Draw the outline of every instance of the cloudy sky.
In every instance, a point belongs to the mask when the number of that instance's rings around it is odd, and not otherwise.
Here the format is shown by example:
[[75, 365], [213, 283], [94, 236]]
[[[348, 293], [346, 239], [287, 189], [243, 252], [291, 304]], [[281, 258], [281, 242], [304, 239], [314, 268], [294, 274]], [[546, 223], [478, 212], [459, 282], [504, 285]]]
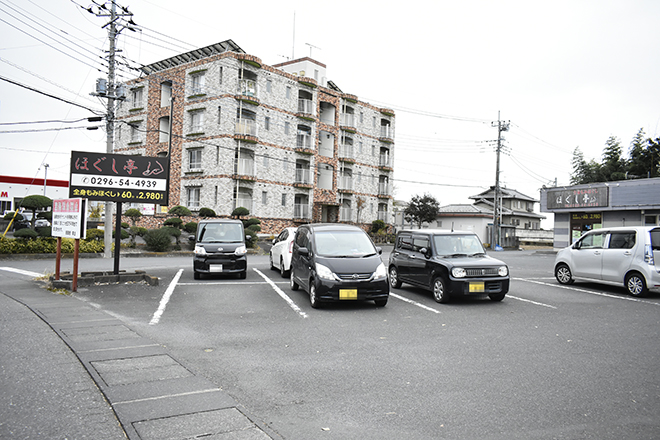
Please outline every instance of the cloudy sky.
[[[537, 199], [541, 185], [568, 185], [573, 151], [578, 146], [587, 158], [599, 160], [606, 140], [617, 135], [626, 152], [633, 137], [641, 127], [649, 137], [658, 137], [660, 121], [660, 2], [655, 0], [523, 1], [364, 1], [302, 2], [290, 0], [238, 2], [151, 0], [133, 0], [126, 4], [141, 32], [122, 31], [118, 44], [129, 65], [147, 64], [193, 49], [229, 39], [270, 65], [307, 55], [327, 65], [328, 78], [361, 100], [396, 110], [394, 197], [405, 200], [416, 194], [431, 193], [443, 204], [469, 203], [467, 197], [485, 190], [495, 182], [496, 118], [510, 122], [501, 159], [501, 182]], [[84, 9], [93, 3], [87, 0], [0, 0], [0, 174], [44, 178], [44, 163], [48, 163], [48, 178], [68, 180], [70, 150], [105, 151], [106, 139], [103, 129], [88, 131], [84, 127], [97, 125], [86, 121], [94, 110], [103, 113], [105, 102], [91, 96], [96, 79], [108, 75], [102, 59], [108, 47], [105, 17], [97, 17]], [[75, 103], [83, 108], [19, 87], [7, 79]], [[119, 72], [127, 81], [136, 74], [124, 66]]]

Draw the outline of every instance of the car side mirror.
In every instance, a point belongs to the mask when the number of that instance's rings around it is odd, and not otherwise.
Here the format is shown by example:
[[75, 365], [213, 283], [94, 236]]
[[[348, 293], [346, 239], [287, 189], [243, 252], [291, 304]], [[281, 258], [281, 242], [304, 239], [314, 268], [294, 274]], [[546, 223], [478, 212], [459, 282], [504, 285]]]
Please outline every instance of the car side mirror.
[[277, 238], [276, 238], [272, 240], [272, 243], [273, 245], [276, 244], [277, 240]]
[[309, 255], [309, 251], [308, 249], [304, 247], [300, 247], [298, 250], [298, 252], [301, 256], [305, 256], [305, 257]]
[[425, 256], [425, 258], [429, 259], [431, 256], [431, 254], [430, 249], [424, 247], [420, 249], [419, 252]]
[[190, 235], [188, 238], [189, 241], [191, 242], [195, 242], [196, 240], [195, 241], [195, 237], [194, 235]]
[[383, 250], [382, 249], [381, 247], [376, 247], [376, 252], [377, 250], [378, 255], [382, 255]]

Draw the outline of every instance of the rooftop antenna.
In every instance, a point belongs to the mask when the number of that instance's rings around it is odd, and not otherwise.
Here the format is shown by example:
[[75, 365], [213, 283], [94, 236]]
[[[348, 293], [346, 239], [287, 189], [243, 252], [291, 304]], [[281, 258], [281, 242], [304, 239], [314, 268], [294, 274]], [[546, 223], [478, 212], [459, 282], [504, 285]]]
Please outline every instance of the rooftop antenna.
[[309, 43], [304, 43], [309, 46], [310, 50], [309, 48], [310, 52], [309, 57], [312, 58], [312, 50], [313, 48], [321, 50], [322, 49]]

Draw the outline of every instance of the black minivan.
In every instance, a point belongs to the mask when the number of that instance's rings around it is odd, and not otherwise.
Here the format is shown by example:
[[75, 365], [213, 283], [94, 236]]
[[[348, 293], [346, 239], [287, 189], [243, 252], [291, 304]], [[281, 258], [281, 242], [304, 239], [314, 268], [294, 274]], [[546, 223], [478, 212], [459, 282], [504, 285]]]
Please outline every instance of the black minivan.
[[193, 265], [194, 279], [200, 279], [201, 274], [237, 274], [239, 278], [245, 279], [247, 274], [247, 250], [243, 224], [240, 220], [226, 219], [210, 219], [200, 221], [194, 238], [195, 242]]
[[386, 268], [381, 259], [382, 249], [375, 246], [367, 234], [357, 226], [337, 223], [326, 224], [309, 224], [298, 227], [293, 244], [290, 281], [292, 291], [301, 287], [309, 293], [311, 306], [317, 309], [323, 302], [353, 300], [373, 300], [378, 307], [386, 306], [389, 296], [389, 287]]

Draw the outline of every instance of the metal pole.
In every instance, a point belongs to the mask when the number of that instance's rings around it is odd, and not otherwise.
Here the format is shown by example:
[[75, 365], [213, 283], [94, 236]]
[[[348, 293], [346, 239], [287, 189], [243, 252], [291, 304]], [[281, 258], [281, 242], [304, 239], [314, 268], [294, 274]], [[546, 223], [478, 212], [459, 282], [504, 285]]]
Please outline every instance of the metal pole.
[[49, 166], [49, 164], [44, 164], [45, 171], [44, 186], [44, 194], [42, 195], [46, 196], [47, 180], [47, 170]]
[[500, 113], [498, 110], [498, 135], [496, 153], [496, 170], [494, 194], [493, 207], [493, 232], [492, 249], [495, 249], [499, 244], [500, 235], [499, 232], [499, 176], [501, 144], [501, 128]]
[[[107, 133], [106, 146], [106, 152], [112, 155], [114, 148], [114, 118], [115, 82], [115, 42], [117, 33], [115, 23], [116, 17], [116, 5], [114, 1], [111, 1], [110, 21], [108, 30], [109, 42], [109, 63], [107, 93], [107, 108], [106, 129]], [[112, 220], [114, 203], [107, 201], [105, 205], [104, 240], [104, 258], [112, 258]]]

